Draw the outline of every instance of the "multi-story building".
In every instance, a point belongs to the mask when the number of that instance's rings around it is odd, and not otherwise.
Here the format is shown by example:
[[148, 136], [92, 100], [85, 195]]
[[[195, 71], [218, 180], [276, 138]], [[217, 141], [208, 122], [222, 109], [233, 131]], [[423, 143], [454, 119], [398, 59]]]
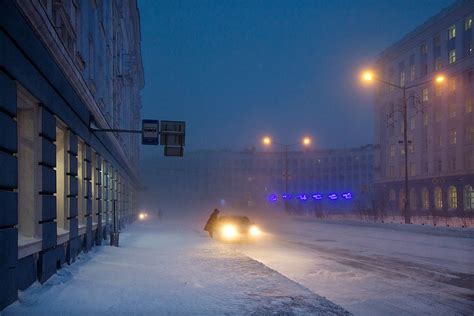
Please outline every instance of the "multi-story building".
[[138, 139], [134, 136], [90, 132], [90, 121], [100, 128], [138, 129], [140, 117], [140, 91], [144, 84], [141, 56], [140, 25], [137, 3], [133, 0], [112, 1], [104, 0], [79, 1], [71, 0], [3, 0], [0, 11], [0, 206], [0, 310], [17, 299], [17, 291], [24, 289], [37, 280], [44, 282], [65, 262], [71, 263], [82, 250], [86, 251], [106, 238], [113, 222], [124, 223], [132, 218], [138, 184]]
[[[156, 199], [152, 204], [187, 202], [191, 205], [208, 204], [217, 205], [224, 203], [231, 206], [249, 206], [270, 207], [283, 206], [282, 197], [285, 193], [293, 195], [290, 204], [292, 209], [314, 211], [317, 207], [324, 210], [341, 211], [351, 210], [358, 206], [367, 208], [373, 175], [373, 145], [354, 148], [326, 150], [289, 151], [288, 156], [288, 193], [285, 189], [285, 152], [260, 152], [253, 149], [241, 151], [219, 151], [204, 150], [186, 153], [185, 157], [179, 160], [164, 158], [157, 162], [155, 157], [146, 163], [147, 169], [144, 181], [152, 192], [159, 192], [148, 196]], [[350, 199], [346, 199], [341, 195], [345, 193], [351, 193]], [[332, 194], [337, 194], [337, 199], [332, 200], [328, 197]], [[321, 199], [313, 199], [314, 194], [321, 195]], [[303, 194], [307, 196], [308, 200], [304, 200]]]
[[[414, 214], [455, 214], [474, 211], [474, 33], [473, 29], [474, 9], [474, 2], [460, 0], [430, 19], [383, 52], [377, 62], [377, 70], [383, 80], [402, 86], [411, 86], [428, 81], [441, 73], [446, 79], [443, 83], [429, 82], [408, 90], [408, 142], [409, 206]], [[375, 132], [376, 142], [375, 179], [380, 198], [380, 207], [401, 210], [404, 206], [406, 194], [404, 187], [405, 164], [404, 157], [402, 104], [402, 91], [387, 85], [380, 85], [375, 95]]]

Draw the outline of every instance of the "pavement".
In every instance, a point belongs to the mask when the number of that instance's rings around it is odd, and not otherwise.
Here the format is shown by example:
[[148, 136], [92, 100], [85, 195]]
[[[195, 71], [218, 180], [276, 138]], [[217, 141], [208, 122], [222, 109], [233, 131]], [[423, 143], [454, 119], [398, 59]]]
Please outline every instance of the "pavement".
[[161, 315], [165, 314], [180, 315], [212, 315], [216, 314], [249, 315], [266, 315], [270, 314], [287, 315], [341, 315], [348, 314], [343, 308], [318, 295], [274, 270], [242, 253], [237, 246], [218, 242], [209, 238], [199, 229], [169, 221], [162, 222], [150, 220], [142, 222], [137, 222], [126, 228], [120, 237], [120, 247], [103, 246], [94, 248], [91, 252], [81, 255], [74, 264], [64, 266], [43, 285], [36, 283], [23, 292], [19, 292], [19, 300], [5, 309], [1, 315], [47, 315], [56, 314], [79, 315]]

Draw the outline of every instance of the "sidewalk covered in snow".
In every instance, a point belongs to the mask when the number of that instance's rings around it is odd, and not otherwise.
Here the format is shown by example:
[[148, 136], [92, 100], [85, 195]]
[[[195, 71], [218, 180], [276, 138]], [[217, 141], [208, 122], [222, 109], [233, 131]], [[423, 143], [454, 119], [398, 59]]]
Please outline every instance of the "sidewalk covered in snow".
[[187, 226], [164, 222], [149, 222], [136, 223], [126, 229], [121, 235], [121, 243], [119, 248], [105, 246], [96, 248], [90, 253], [82, 254], [78, 261], [70, 266], [65, 266], [55, 275], [43, 285], [35, 284], [20, 295], [20, 300], [3, 311], [4, 315], [28, 314], [49, 315], [53, 313], [70, 314], [221, 314], [342, 314], [346, 313], [342, 308], [323, 298], [258, 262], [234, 250], [232, 245], [222, 244], [210, 239], [202, 232], [194, 230]]

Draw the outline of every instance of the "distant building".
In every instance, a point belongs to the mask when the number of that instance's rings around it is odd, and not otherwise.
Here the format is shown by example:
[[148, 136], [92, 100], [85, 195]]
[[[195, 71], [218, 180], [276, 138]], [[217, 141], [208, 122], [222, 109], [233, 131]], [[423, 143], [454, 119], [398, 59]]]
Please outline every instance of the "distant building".
[[[182, 160], [163, 158], [157, 163], [156, 159], [146, 162], [147, 172], [143, 172], [149, 190], [158, 194], [150, 194], [156, 199], [156, 203], [168, 202], [173, 203], [187, 202], [191, 205], [198, 203], [222, 204], [239, 207], [256, 206], [274, 207], [283, 206], [282, 195], [288, 193], [292, 195], [290, 205], [294, 210], [304, 212], [312, 212], [317, 209], [328, 211], [348, 211], [358, 207], [368, 207], [373, 176], [373, 145], [354, 148], [327, 150], [289, 151], [288, 156], [288, 167], [289, 173], [288, 192], [285, 192], [285, 152], [258, 152], [254, 149], [241, 151], [217, 151], [205, 150], [186, 153]], [[337, 194], [337, 200], [329, 200], [329, 194]], [[303, 194], [308, 196], [307, 202], [297, 197]], [[311, 195], [320, 194], [322, 200], [315, 200]], [[351, 198], [345, 199], [341, 194], [351, 193]], [[269, 200], [273, 194], [278, 200], [274, 203]]]
[[91, 117], [100, 128], [140, 129], [140, 92], [144, 84], [141, 54], [139, 14], [136, 1], [3, 0], [0, 11], [0, 247], [0, 310], [17, 299], [17, 291], [25, 289], [35, 281], [45, 282], [65, 262], [71, 263], [82, 250], [87, 251], [94, 245], [99, 245], [107, 236], [113, 222], [122, 224], [132, 218], [135, 211], [138, 176], [138, 140], [136, 136], [107, 133], [91, 133], [88, 128]]
[[[409, 204], [414, 214], [441, 214], [459, 215], [462, 211], [474, 212], [474, 33], [473, 29], [474, 1], [459, 1], [430, 19], [383, 52], [377, 62], [377, 69], [385, 81], [408, 86], [430, 80], [440, 73], [446, 76], [446, 83], [437, 86], [433, 83], [423, 84], [413, 89], [408, 90], [409, 100], [408, 140]], [[401, 92], [386, 85], [380, 85], [375, 97], [375, 128], [376, 142], [375, 179], [380, 198], [379, 207], [398, 211], [403, 208], [406, 193], [403, 182], [405, 169], [402, 126], [403, 120], [400, 112]]]

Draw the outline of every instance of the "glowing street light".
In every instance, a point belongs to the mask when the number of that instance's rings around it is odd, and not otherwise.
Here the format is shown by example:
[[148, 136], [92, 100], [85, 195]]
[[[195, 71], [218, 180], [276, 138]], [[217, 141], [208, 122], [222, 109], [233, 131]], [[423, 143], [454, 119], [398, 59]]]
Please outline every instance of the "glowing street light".
[[[284, 176], [285, 184], [285, 194], [288, 194], [288, 181], [290, 177], [288, 167], [289, 163], [288, 154], [290, 147], [293, 147], [301, 144], [305, 147], [306, 147], [310, 146], [312, 141], [310, 137], [306, 136], [301, 141], [301, 143], [287, 144], [283, 144], [275, 142], [273, 142], [270, 136], [266, 136], [262, 138], [262, 144], [265, 146], [269, 146], [273, 144], [284, 148], [285, 152], [285, 172], [283, 176]], [[287, 213], [289, 212], [288, 201], [289, 200], [284, 198], [285, 205], [285, 209]]]
[[267, 146], [271, 145], [272, 142], [270, 137], [266, 136], [262, 139], [262, 143]]
[[405, 173], [404, 177], [405, 187], [405, 192], [404, 211], [405, 223], [409, 224], [411, 222], [411, 218], [409, 204], [408, 175], [408, 141], [407, 137], [408, 113], [408, 103], [407, 90], [433, 82], [436, 84], [443, 84], [446, 78], [442, 75], [438, 75], [428, 80], [416, 83], [410, 86], [400, 85], [390, 82], [385, 81], [376, 76], [371, 70], [367, 70], [362, 73], [361, 79], [366, 82], [376, 81], [389, 86], [402, 90], [402, 100], [403, 104], [402, 108], [403, 120], [403, 135], [404, 151]]
[[302, 144], [305, 146], [309, 146], [311, 143], [311, 139], [308, 137], [304, 137], [302, 141]]
[[363, 72], [361, 77], [362, 77], [363, 82], [364, 81], [373, 81], [374, 79], [374, 75], [372, 71], [368, 70], [367, 70]]

